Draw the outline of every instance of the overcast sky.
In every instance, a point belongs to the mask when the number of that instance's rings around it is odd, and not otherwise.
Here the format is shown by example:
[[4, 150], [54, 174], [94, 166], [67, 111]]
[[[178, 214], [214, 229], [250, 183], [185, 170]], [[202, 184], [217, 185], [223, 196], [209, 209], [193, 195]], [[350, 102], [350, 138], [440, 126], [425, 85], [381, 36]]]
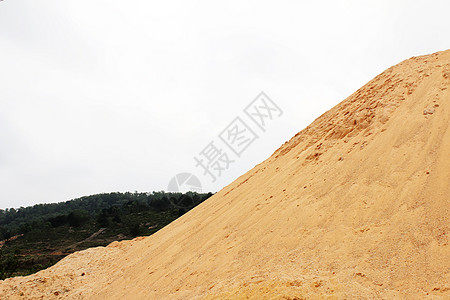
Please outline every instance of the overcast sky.
[[[45, 202], [58, 202], [101, 192], [166, 190], [171, 177], [183, 172], [193, 173], [200, 180], [204, 191], [217, 191], [271, 155], [277, 148], [320, 115], [344, 99], [386, 68], [412, 56], [427, 54], [450, 48], [449, 1], [222, 1], [52, 0], [5, 0], [0, 2], [0, 207], [19, 207]], [[218, 136], [237, 116], [259, 136], [239, 157], [234, 156]], [[263, 90], [284, 113], [267, 122], [264, 133], [242, 111]], [[214, 182], [194, 161], [211, 141], [234, 161]]]

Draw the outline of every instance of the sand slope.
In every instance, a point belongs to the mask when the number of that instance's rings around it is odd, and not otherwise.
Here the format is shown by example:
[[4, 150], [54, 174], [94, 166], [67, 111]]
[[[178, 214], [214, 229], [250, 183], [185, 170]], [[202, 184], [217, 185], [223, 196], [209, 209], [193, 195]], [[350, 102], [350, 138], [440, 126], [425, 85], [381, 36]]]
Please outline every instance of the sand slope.
[[276, 151], [270, 158], [239, 178], [207, 201], [152, 236], [79, 252], [69, 256], [53, 267], [28, 277], [9, 279], [0, 283], [2, 299], [28, 298], [145, 299], [236, 299], [368, 298], [450, 298], [450, 250], [449, 246], [450, 184], [450, 50], [427, 56], [412, 58], [386, 70], [348, 98], [319, 118]]

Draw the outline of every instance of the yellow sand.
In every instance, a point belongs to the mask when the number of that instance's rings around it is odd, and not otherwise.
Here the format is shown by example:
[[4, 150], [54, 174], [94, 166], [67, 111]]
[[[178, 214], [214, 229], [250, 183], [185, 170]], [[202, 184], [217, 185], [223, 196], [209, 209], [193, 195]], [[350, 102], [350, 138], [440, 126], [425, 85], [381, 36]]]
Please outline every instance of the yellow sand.
[[0, 281], [0, 299], [26, 298], [31, 299], [73, 298], [100, 299], [274, 299], [414, 298], [450, 299], [450, 259], [449, 236], [450, 219], [450, 50], [431, 55], [409, 59], [385, 71], [341, 103], [323, 115], [281, 147], [270, 158], [239, 178], [207, 201], [152, 236], [90, 249], [70, 255], [53, 267], [30, 276]]

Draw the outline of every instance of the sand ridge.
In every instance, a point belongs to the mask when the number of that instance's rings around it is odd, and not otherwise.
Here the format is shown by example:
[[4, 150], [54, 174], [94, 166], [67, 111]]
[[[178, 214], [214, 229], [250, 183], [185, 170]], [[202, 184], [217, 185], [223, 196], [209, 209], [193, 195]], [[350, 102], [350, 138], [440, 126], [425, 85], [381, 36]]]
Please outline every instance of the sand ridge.
[[448, 244], [450, 203], [450, 50], [430, 55], [412, 58], [386, 70], [342, 102], [324, 114], [282, 146], [269, 158], [197, 207], [150, 237], [121, 242], [72, 254], [54, 266], [31, 276], [8, 279], [0, 283], [0, 293], [4, 299], [271, 299], [350, 298], [450, 298], [450, 249]]

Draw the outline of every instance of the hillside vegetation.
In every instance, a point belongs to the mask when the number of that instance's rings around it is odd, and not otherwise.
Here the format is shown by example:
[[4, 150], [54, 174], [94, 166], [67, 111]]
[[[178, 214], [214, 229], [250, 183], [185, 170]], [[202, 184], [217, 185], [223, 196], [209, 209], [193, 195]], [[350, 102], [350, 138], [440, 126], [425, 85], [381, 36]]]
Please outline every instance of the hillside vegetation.
[[150, 235], [157, 231], [202, 202], [213, 195], [189, 192], [185, 194], [177, 193], [155, 192], [151, 193], [108, 193], [88, 196], [65, 202], [50, 204], [40, 204], [29, 207], [13, 208], [0, 211], [0, 279], [18, 275], [27, 275], [48, 267], [54, 264], [61, 259], [71, 253], [92, 247], [105, 246], [114, 241], [134, 238], [139, 235]]

